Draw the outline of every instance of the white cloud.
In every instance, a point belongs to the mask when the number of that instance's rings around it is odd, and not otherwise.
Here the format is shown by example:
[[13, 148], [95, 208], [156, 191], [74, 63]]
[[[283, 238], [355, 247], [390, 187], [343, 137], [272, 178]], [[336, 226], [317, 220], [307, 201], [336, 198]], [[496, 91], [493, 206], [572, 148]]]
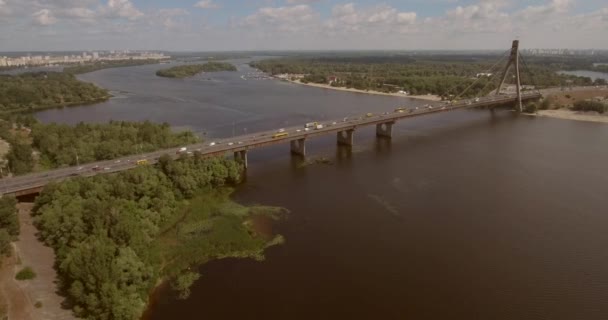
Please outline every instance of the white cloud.
[[269, 7], [261, 8], [253, 14], [248, 16], [242, 21], [241, 26], [250, 27], [273, 28], [279, 31], [295, 32], [304, 30], [312, 32], [315, 24], [319, 19], [319, 14], [313, 10], [309, 5], [297, 5], [296, 6], [276, 7]]
[[204, 9], [216, 9], [220, 7], [220, 6], [211, 0], [203, 0], [194, 4], [194, 7], [196, 7]]
[[65, 10], [62, 14], [67, 17], [72, 18], [82, 19], [84, 20], [91, 19], [95, 18], [96, 14], [93, 10], [86, 8], [72, 8]]
[[53, 15], [51, 11], [47, 9], [42, 9], [32, 14], [35, 23], [42, 26], [46, 26], [54, 24], [58, 21], [57, 20]]
[[387, 5], [380, 5], [368, 8], [358, 9], [354, 3], [346, 3], [348, 4], [337, 5], [333, 8], [331, 18], [324, 25], [333, 32], [361, 32], [371, 34], [371, 33], [392, 32], [404, 32], [407, 25], [413, 25], [416, 21], [418, 15], [414, 12], [400, 12], [396, 9]]
[[293, 5], [294, 4], [308, 4], [318, 2], [322, 1], [320, 0], [287, 0], [287, 4]]
[[139, 18], [143, 16], [144, 14], [134, 6], [132, 2], [128, 0], [108, 0], [107, 6], [100, 10], [108, 17], [123, 18], [130, 20], [134, 20]]

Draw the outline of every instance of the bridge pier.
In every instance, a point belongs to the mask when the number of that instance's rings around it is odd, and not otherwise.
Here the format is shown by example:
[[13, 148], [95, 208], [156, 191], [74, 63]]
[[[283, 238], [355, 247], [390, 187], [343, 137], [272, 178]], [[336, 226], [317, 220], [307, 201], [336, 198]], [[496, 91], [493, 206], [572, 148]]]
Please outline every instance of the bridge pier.
[[291, 153], [297, 155], [299, 155], [303, 157], [305, 156], [305, 139], [303, 138], [301, 139], [299, 139], [290, 141]]
[[390, 121], [392, 122], [381, 123], [376, 125], [376, 136], [379, 137], [392, 138], [392, 128], [395, 123], [395, 121]]
[[247, 151], [246, 150], [243, 150], [239, 151], [235, 151], [234, 154], [234, 159], [235, 161], [243, 164], [245, 169], [247, 169], [248, 165], [247, 155]]
[[354, 130], [350, 129], [350, 130], [341, 131], [337, 132], [337, 141], [338, 145], [342, 145], [351, 146], [353, 145], [353, 134]]

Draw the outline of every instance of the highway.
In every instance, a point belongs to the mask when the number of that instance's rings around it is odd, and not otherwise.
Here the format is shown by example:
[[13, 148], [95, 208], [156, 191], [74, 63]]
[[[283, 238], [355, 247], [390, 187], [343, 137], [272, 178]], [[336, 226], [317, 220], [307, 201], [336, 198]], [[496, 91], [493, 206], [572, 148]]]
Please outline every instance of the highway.
[[[470, 108], [490, 106], [516, 102], [516, 95], [489, 96], [472, 100], [463, 100], [456, 103], [438, 102], [423, 107], [396, 109], [382, 113], [358, 115], [330, 121], [318, 122], [323, 125], [323, 129], [305, 129], [304, 124], [283, 128], [287, 135], [279, 138], [272, 137], [280, 129], [254, 133], [211, 141], [186, 146], [188, 155], [198, 151], [203, 156], [222, 156], [227, 153], [253, 149], [265, 146], [323, 135], [349, 130], [355, 130], [359, 127], [391, 122], [406, 118]], [[137, 166], [137, 160], [145, 159], [152, 165], [164, 154], [168, 154], [174, 158], [178, 157], [181, 146], [148, 153], [127, 156], [115, 159], [84, 164], [80, 166], [67, 167], [43, 172], [8, 178], [0, 179], [0, 194], [16, 194], [20, 192], [40, 188], [52, 181], [58, 181], [76, 176], [91, 176], [127, 170]], [[540, 98], [540, 94], [536, 93], [522, 94], [522, 101], [532, 100]]]

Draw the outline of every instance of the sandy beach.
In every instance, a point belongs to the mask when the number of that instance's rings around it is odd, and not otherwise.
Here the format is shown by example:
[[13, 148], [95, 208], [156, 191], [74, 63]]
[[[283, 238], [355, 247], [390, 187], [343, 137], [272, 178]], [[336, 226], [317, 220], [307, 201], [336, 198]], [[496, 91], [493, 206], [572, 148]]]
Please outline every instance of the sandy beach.
[[556, 110], [539, 110], [536, 115], [542, 117], [549, 117], [563, 119], [571, 120], [584, 121], [597, 122], [608, 123], [608, 115], [603, 115], [595, 113], [582, 113], [575, 111], [568, 110], [562, 109]]
[[410, 98], [423, 100], [430, 101], [441, 101], [441, 97], [434, 95], [407, 95], [396, 93], [388, 93], [376, 91], [368, 90], [361, 90], [352, 88], [338, 87], [333, 87], [327, 84], [303, 83], [298, 80], [293, 81], [291, 80], [281, 79], [292, 83], [314, 87], [333, 90], [350, 92], [368, 94], [379, 95], [392, 96], [404, 98]]

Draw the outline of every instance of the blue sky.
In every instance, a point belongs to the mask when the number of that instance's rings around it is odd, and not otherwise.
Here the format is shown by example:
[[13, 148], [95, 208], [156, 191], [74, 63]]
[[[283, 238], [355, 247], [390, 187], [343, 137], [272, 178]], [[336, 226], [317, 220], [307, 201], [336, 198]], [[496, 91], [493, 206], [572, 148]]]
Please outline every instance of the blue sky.
[[357, 0], [147, 0], [0, 0], [0, 51], [21, 50], [146, 49], [178, 50], [367, 49], [495, 49], [508, 47], [511, 39], [520, 38], [523, 47], [562, 48], [608, 48], [608, 0], [387, 0], [383, 1]]

